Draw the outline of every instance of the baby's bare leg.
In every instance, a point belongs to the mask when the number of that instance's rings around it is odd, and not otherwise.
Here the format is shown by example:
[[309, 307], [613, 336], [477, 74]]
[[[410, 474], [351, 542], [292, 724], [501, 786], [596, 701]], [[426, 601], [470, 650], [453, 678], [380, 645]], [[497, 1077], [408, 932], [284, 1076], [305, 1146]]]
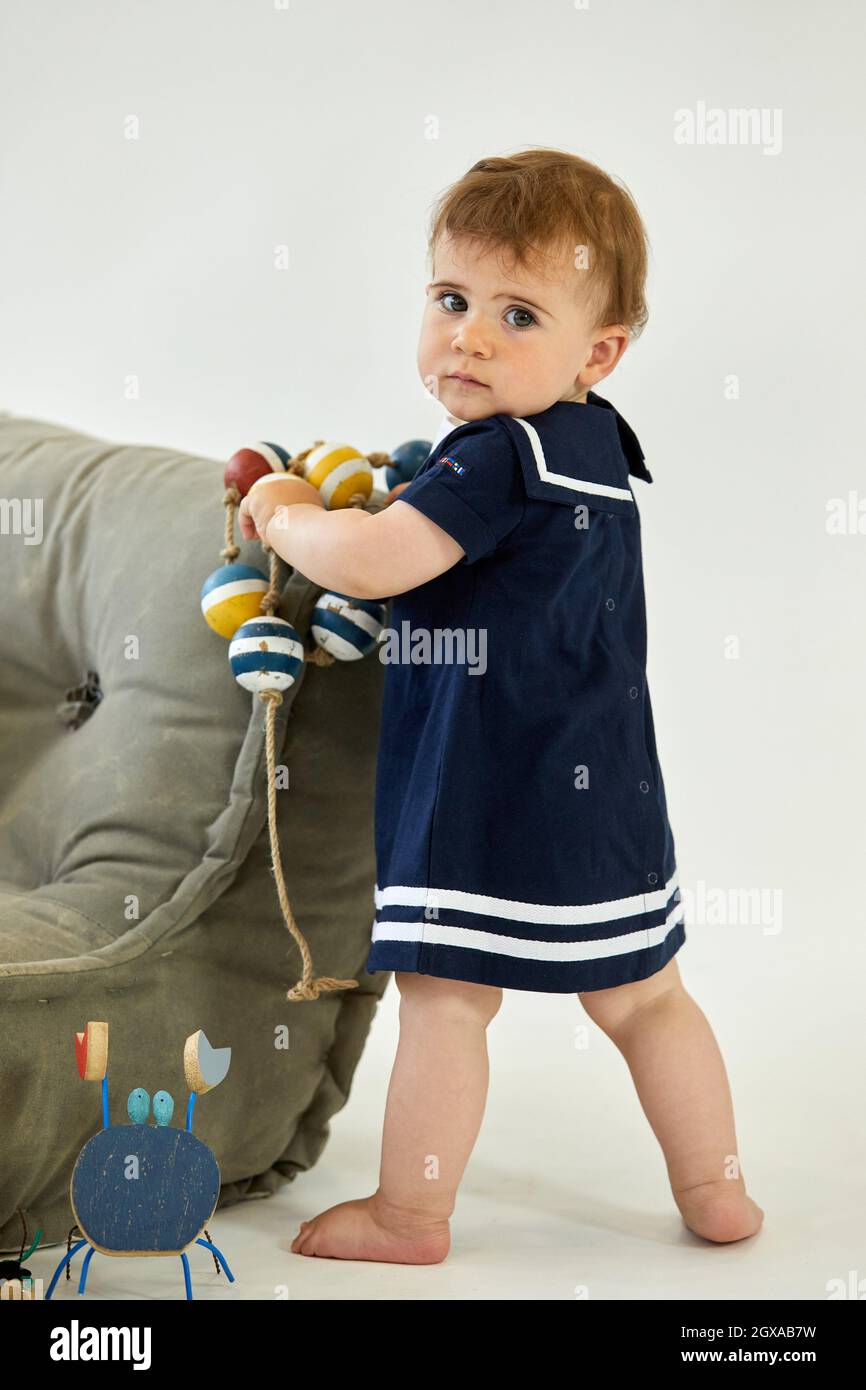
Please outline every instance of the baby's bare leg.
[[400, 1221], [447, 1221], [454, 1209], [457, 1190], [478, 1135], [486, 1103], [489, 1075], [486, 1029], [501, 1005], [502, 989], [414, 974], [397, 974], [400, 991], [400, 1041], [390, 1083], [384, 1126], [379, 1186], [376, 1196], [380, 1209]]
[[450, 1247], [449, 1217], [453, 1213], [458, 1187], [478, 1134], [486, 1102], [489, 1074], [486, 1029], [502, 1003], [502, 989], [407, 972], [394, 975], [400, 992], [400, 1036], [387, 1098], [378, 1190], [369, 1197], [338, 1204], [303, 1224], [290, 1249], [298, 1254], [405, 1263], [434, 1263], [443, 1261]]
[[763, 1211], [747, 1194], [739, 1163], [732, 1101], [724, 1061], [707, 1019], [683, 985], [674, 959], [646, 981], [578, 995], [589, 1015], [620, 1049], [632, 1074], [642, 1107], [663, 1150], [673, 1195], [687, 1225], [698, 1235], [717, 1241], [735, 1241], [756, 1233], [763, 1219]]

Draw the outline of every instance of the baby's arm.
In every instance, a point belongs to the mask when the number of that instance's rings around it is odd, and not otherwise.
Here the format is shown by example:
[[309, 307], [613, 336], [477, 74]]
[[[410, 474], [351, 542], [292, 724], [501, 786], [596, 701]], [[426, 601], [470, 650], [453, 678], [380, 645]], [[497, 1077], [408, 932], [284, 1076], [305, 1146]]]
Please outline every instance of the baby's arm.
[[411, 590], [443, 573], [459, 561], [465, 552], [451, 536], [413, 506], [398, 499], [376, 514], [352, 507], [329, 512], [316, 505], [301, 503], [279, 508], [267, 524], [264, 539], [273, 550], [315, 584], [358, 598], [386, 598]]

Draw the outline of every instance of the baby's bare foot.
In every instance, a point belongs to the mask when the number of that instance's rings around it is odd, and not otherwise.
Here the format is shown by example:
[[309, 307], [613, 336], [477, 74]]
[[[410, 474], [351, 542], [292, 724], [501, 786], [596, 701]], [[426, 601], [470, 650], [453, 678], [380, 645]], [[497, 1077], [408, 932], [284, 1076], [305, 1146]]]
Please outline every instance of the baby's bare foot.
[[743, 1181], [723, 1179], [696, 1185], [688, 1189], [672, 1190], [686, 1225], [696, 1234], [714, 1242], [732, 1242], [754, 1235], [763, 1223], [764, 1212], [746, 1193]]
[[415, 1264], [440, 1263], [447, 1256], [450, 1246], [450, 1231], [448, 1220], [426, 1224], [402, 1221], [390, 1214], [385, 1214], [373, 1195], [364, 1199], [346, 1201], [327, 1209], [312, 1220], [301, 1223], [301, 1228], [291, 1245], [291, 1252], [299, 1254], [335, 1258]]

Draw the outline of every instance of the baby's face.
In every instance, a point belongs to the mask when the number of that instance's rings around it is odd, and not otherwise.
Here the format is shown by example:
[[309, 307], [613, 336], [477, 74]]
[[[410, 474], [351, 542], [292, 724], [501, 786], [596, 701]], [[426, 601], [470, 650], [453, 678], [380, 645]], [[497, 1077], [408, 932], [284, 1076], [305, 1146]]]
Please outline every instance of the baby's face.
[[[495, 253], [467, 240], [441, 239], [435, 248], [433, 278], [426, 288], [427, 298], [418, 347], [418, 367], [425, 385], [454, 417], [471, 422], [501, 412], [520, 417], [540, 412], [558, 401], [585, 401], [587, 391], [611, 371], [627, 345], [629, 337], [623, 325], [593, 329], [584, 302], [586, 295], [578, 277], [588, 274], [566, 259], [546, 280], [520, 270], [518, 280], [504, 275]], [[480, 385], [460, 380], [461, 376], [474, 378]]]

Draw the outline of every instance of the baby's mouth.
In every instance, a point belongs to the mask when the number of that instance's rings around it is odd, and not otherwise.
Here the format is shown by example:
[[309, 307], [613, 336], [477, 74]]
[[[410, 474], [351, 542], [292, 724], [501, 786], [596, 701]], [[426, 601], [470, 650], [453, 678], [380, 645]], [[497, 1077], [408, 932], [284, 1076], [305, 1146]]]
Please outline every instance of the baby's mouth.
[[481, 382], [467, 374], [450, 374], [448, 379], [453, 381], [459, 386], [473, 389], [478, 388], [483, 389], [487, 389], [486, 384]]

